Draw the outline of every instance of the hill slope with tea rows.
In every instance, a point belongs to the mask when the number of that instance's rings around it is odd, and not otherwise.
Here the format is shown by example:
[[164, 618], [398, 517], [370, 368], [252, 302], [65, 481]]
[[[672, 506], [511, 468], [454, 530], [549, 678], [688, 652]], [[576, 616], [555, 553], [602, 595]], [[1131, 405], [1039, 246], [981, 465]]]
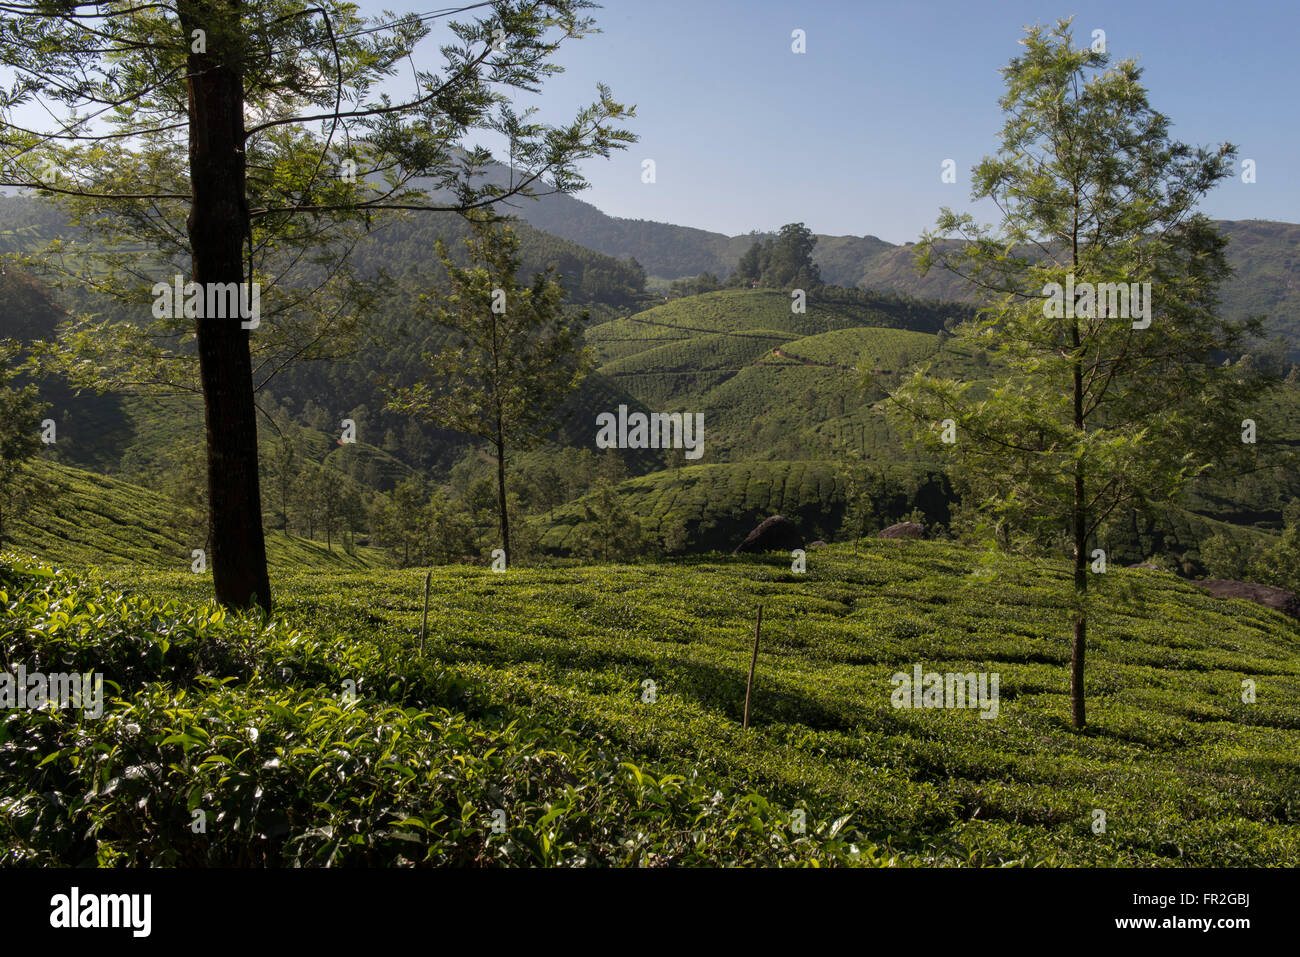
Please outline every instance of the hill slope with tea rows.
[[[7, 710], [0, 724], [0, 858], [9, 863], [481, 864], [866, 863], [870, 864], [1300, 866], [1300, 635], [1294, 622], [1250, 604], [1218, 600], [1165, 573], [1117, 569], [1095, 580], [1087, 683], [1089, 726], [1082, 734], [1068, 728], [1068, 571], [1063, 563], [1004, 557], [941, 542], [868, 542], [811, 551], [806, 574], [792, 573], [787, 560], [704, 560], [641, 566], [434, 570], [427, 639], [421, 648], [422, 572], [277, 573], [278, 618], [234, 617], [207, 605], [208, 583], [184, 572], [100, 573], [82, 581], [43, 567], [0, 567], [5, 658], [104, 672], [114, 685], [103, 717]], [[998, 676], [997, 717], [982, 718], [980, 708], [896, 708], [893, 677], [914, 670]], [[761, 603], [763, 620], [749, 731], [740, 728], [755, 616]], [[194, 810], [209, 814], [205, 836], [190, 831]]]

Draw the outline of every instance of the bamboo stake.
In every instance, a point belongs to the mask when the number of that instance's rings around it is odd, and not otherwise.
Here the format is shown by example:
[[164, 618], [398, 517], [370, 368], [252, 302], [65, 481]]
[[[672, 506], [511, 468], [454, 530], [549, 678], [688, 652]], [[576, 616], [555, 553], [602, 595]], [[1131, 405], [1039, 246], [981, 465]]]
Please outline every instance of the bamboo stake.
[[750, 708], [750, 703], [757, 658], [762, 617], [762, 604], [758, 608], [753, 647], [746, 692], [742, 728], [747, 730]]

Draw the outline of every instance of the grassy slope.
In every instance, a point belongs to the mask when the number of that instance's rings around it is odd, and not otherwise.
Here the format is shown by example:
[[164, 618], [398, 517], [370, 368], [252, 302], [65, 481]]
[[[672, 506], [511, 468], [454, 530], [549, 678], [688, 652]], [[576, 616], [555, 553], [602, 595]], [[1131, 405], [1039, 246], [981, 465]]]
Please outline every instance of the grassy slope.
[[883, 315], [868, 307], [809, 301], [806, 314], [792, 314], [789, 296], [769, 290], [727, 290], [667, 302], [636, 315], [591, 327], [586, 336], [601, 363], [600, 372], [618, 382], [629, 394], [652, 409], [705, 412], [709, 461], [761, 458], [805, 459], [831, 456], [835, 441], [852, 430], [873, 448], [889, 448], [889, 461], [905, 458], [878, 411], [866, 405], [858, 389], [861, 370], [889, 373], [939, 352], [937, 368], [956, 373], [970, 365], [966, 356], [941, 350], [937, 336], [878, 326]]
[[756, 330], [772, 333], [789, 333], [791, 338], [822, 333], [847, 327], [878, 324], [879, 315], [867, 307], [819, 303], [814, 296], [807, 304], [807, 311], [802, 314], [793, 314], [789, 295], [769, 290], [724, 290], [677, 300], [645, 310], [633, 317], [600, 324], [587, 329], [587, 342], [595, 348], [600, 361], [607, 362], [654, 348], [669, 340], [694, 337], [702, 334], [735, 333]]
[[[36, 464], [38, 479], [49, 486], [51, 494], [12, 527], [7, 547], [36, 554], [55, 563], [82, 567], [132, 564], [153, 568], [189, 567], [192, 549], [203, 546], [201, 542], [189, 543], [168, 530], [174, 527], [174, 511], [166, 498], [153, 491], [90, 472], [51, 463]], [[339, 570], [386, 566], [380, 549], [358, 547], [356, 556], [349, 556], [336, 544], [331, 550], [321, 543], [272, 531], [267, 536], [268, 562], [274, 567], [290, 570], [307, 566]]]
[[[812, 551], [806, 575], [791, 574], [787, 560], [512, 571], [502, 576], [454, 567], [435, 571], [428, 653], [487, 690], [492, 700], [548, 724], [567, 727], [659, 773], [697, 771], [729, 788], [755, 790], [786, 806], [806, 808], [810, 828], [846, 814], [873, 839], [923, 857], [981, 863], [1300, 865], [1300, 632], [1294, 623], [1250, 604], [1217, 600], [1168, 575], [1119, 569], [1097, 578], [1088, 674], [1090, 729], [1079, 735], [1067, 728], [1068, 627], [1063, 610], [1064, 566], [999, 557], [942, 543], [865, 542], [860, 557], [845, 545]], [[292, 577], [277, 582], [282, 613], [311, 630], [358, 643], [382, 637], [413, 643], [418, 632], [422, 574], [388, 572]], [[889, 676], [917, 665], [936, 671], [992, 671], [1000, 674], [1000, 715], [984, 721], [974, 711], [894, 710]], [[755, 606], [761, 601], [765, 616], [751, 732], [739, 728]], [[137, 575], [146, 590], [205, 599], [204, 585], [181, 573]], [[1258, 683], [1258, 703], [1240, 701], [1245, 677]], [[1108, 815], [1105, 835], [1090, 831], [1094, 808]], [[646, 679], [656, 682], [656, 702], [641, 702]]]
[[[729, 290], [671, 301], [632, 317], [592, 327], [587, 337], [604, 363], [601, 370], [651, 409], [704, 412], [706, 463], [838, 461], [840, 444], [852, 443], [872, 465], [939, 468], [942, 464], [922, 451], [906, 449], [903, 435], [885, 418], [883, 402], [872, 402], [860, 389], [863, 371], [875, 373], [879, 384], [870, 397], [878, 397], [909, 364], [928, 363], [931, 374], [974, 382], [974, 396], [1001, 364], [997, 358], [976, 356], [956, 339], [941, 343], [938, 336], [870, 325], [880, 320], [871, 309], [810, 302], [807, 315], [791, 315], [786, 297], [774, 291]], [[1187, 505], [1202, 516], [1181, 516], [1157, 535], [1140, 523], [1128, 522], [1117, 545], [1125, 561], [1138, 561], [1164, 549], [1177, 558], [1195, 557], [1197, 542], [1212, 530], [1213, 520], [1277, 529], [1282, 504], [1300, 493], [1300, 478], [1274, 469], [1198, 482]], [[1294, 445], [1300, 441], [1300, 389], [1282, 385], [1263, 399], [1253, 414], [1264, 438]], [[726, 496], [710, 500], [691, 516], [707, 522], [717, 516], [750, 518], [744, 502]], [[570, 508], [546, 537], [551, 547], [566, 538], [580, 508]], [[695, 484], [686, 477], [644, 476], [665, 489]], [[652, 531], [665, 510], [658, 501], [639, 515]], [[644, 498], [642, 485], [624, 487], [634, 500]], [[719, 547], [724, 543], [710, 539], [705, 547]]]
[[860, 327], [831, 332], [798, 340], [783, 348], [782, 353], [798, 360], [860, 369], [892, 372], [924, 358], [937, 350], [939, 344], [936, 336], [924, 333], [905, 330], [869, 327]]

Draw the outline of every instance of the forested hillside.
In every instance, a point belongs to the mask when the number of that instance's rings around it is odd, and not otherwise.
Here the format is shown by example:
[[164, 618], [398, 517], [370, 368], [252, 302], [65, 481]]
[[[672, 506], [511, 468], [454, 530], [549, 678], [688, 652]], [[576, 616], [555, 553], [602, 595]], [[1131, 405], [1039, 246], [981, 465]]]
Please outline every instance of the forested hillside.
[[[516, 212], [533, 226], [620, 259], [634, 257], [649, 275], [667, 280], [707, 273], [724, 277], [733, 271], [750, 244], [773, 234], [761, 230], [735, 237], [671, 224], [611, 217], [578, 198], [556, 195], [520, 207]], [[1300, 225], [1263, 220], [1218, 221], [1216, 225], [1229, 238], [1228, 258], [1236, 273], [1223, 287], [1223, 307], [1228, 315], [1239, 318], [1255, 314], [1269, 315], [1271, 330], [1284, 336], [1292, 354], [1300, 351]], [[872, 236], [818, 236], [814, 257], [824, 283], [904, 294], [911, 297], [969, 303], [975, 300], [973, 288], [962, 278], [937, 268], [923, 276], [916, 274], [912, 244], [896, 245]]]
[[[734, 288], [658, 301], [645, 295], [638, 263], [617, 261], [520, 224], [525, 271], [551, 267], [565, 284], [572, 308], [590, 312], [586, 335], [596, 368], [557, 414], [549, 441], [518, 459], [511, 508], [529, 517], [520, 541], [530, 555], [622, 555], [729, 548], [768, 513], [787, 512], [806, 521], [810, 537], [836, 538], [854, 524], [866, 531], [912, 515], [944, 528], [951, 524], [950, 491], [938, 476], [939, 463], [904, 448], [907, 439], [885, 415], [884, 392], [920, 362], [978, 383], [989, 367], [989, 356], [948, 345], [949, 332], [973, 313], [966, 306], [887, 293], [818, 285], [798, 312], [786, 290]], [[260, 391], [262, 466], [267, 526], [327, 543], [326, 552], [372, 543], [402, 563], [434, 555], [474, 557], [492, 536], [490, 459], [464, 437], [388, 411], [381, 383], [410, 381], [421, 354], [443, 341], [421, 318], [419, 296], [439, 282], [430, 250], [441, 237], [454, 253], [467, 227], [449, 215], [392, 224], [357, 250], [363, 271], [386, 270], [396, 281], [347, 354], [328, 362], [298, 363], [282, 371]], [[45, 453], [48, 460], [104, 473], [159, 490], [177, 539], [203, 541], [205, 500], [199, 459], [202, 413], [190, 400], [75, 391], [54, 374], [41, 383], [60, 437]], [[1112, 545], [1118, 557], [1136, 562], [1161, 553], [1174, 565], [1205, 571], [1199, 543], [1225, 529], [1262, 550], [1283, 523], [1282, 504], [1300, 494], [1297, 477], [1268, 469], [1230, 479], [1206, 478], [1191, 496], [1192, 513], [1152, 524], [1129, 519], [1117, 524]], [[628, 449], [612, 458], [591, 445], [595, 416], [621, 406], [630, 410], [703, 413], [707, 459], [683, 473], [680, 450]], [[0, 333], [26, 341], [52, 338], [66, 315], [55, 292], [17, 267], [0, 276]], [[1279, 390], [1259, 416], [1285, 442], [1300, 445], [1297, 388]], [[62, 228], [39, 204], [10, 197], [1, 201], [35, 231]], [[769, 491], [755, 498], [752, 478], [722, 478], [721, 463], [750, 463]], [[903, 263], [910, 250], [884, 250], [878, 262]], [[339, 443], [343, 420], [354, 423], [355, 442]], [[813, 490], [789, 474], [821, 474]], [[851, 474], [866, 468], [870, 475], [849, 492]], [[427, 489], [442, 490], [430, 505]]]

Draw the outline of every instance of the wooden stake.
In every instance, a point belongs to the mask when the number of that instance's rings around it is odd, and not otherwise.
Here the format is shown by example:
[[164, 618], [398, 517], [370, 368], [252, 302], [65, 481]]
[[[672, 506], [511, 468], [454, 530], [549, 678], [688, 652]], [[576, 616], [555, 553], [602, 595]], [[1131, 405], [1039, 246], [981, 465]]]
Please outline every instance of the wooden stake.
[[426, 638], [430, 588], [432, 570], [430, 569], [426, 575], [424, 590], [424, 607], [419, 649], [419, 654], [423, 657]]
[[747, 729], [750, 709], [750, 703], [759, 644], [762, 616], [762, 604], [758, 608], [751, 662], [748, 678], [743, 717], [742, 729]]

